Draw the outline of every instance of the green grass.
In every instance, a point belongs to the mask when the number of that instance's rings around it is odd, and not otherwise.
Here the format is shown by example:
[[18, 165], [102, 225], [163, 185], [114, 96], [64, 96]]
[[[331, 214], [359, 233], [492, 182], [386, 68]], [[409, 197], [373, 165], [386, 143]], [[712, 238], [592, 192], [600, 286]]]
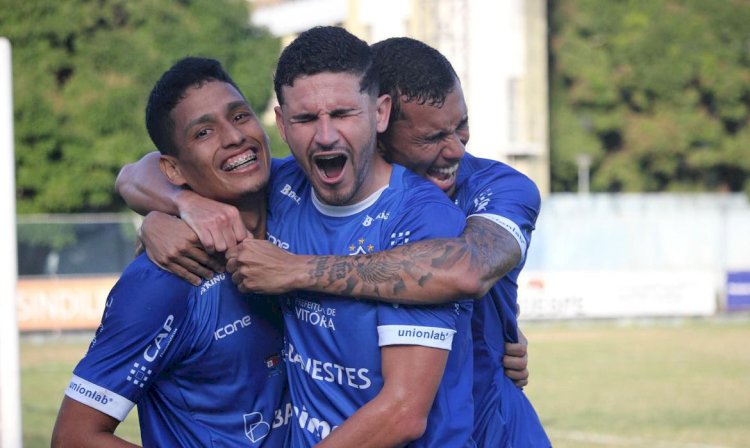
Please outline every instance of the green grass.
[[[616, 323], [612, 322], [586, 323], [523, 323], [523, 328], [530, 341], [531, 383], [525, 390], [535, 406], [556, 448], [646, 447], [661, 448], [742, 448], [750, 446], [750, 319], [729, 320], [693, 320]], [[74, 365], [86, 349], [87, 340], [79, 338], [48, 338], [43, 341], [23, 340], [21, 347], [23, 424], [25, 448], [47, 447], [59, 404]], [[139, 441], [136, 415], [134, 411], [118, 429], [118, 434], [132, 441]]]
[[530, 340], [531, 384], [526, 390], [557, 448], [616, 447], [689, 447], [693, 448], [750, 447], [750, 325], [748, 321], [712, 321], [675, 321], [644, 324], [608, 324], [526, 325], [525, 332]]
[[[64, 338], [23, 340], [20, 347], [22, 420], [23, 428], [23, 442], [25, 448], [49, 447], [52, 430], [65, 389], [71, 377], [72, 371], [78, 361], [87, 349], [89, 339], [62, 337]], [[134, 443], [140, 443], [140, 435], [137, 414], [135, 409], [117, 429], [116, 434]]]

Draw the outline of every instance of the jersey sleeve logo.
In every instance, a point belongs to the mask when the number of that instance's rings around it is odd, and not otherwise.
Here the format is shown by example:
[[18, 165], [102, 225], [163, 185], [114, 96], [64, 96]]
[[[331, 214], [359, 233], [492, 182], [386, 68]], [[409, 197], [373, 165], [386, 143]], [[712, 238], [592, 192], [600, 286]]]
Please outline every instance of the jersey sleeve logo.
[[408, 230], [401, 232], [395, 232], [391, 234], [390, 247], [393, 247], [403, 245], [409, 243], [410, 235], [411, 232]]
[[138, 362], [134, 362], [133, 366], [126, 377], [127, 381], [132, 383], [136, 386], [143, 388], [150, 378], [152, 374], [152, 370], [143, 365], [139, 364]]
[[487, 210], [487, 206], [488, 206], [491, 199], [492, 194], [493, 194], [490, 188], [489, 188], [484, 191], [478, 197], [474, 199], [474, 213], [479, 213], [479, 212]]

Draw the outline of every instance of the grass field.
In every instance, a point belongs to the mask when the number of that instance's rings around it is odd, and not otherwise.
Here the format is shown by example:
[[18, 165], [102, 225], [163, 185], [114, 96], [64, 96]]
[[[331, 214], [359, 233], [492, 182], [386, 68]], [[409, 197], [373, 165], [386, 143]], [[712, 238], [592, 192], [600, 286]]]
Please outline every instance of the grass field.
[[[677, 320], [644, 322], [524, 323], [524, 331], [530, 340], [531, 384], [526, 388], [556, 448], [640, 447], [665, 448], [742, 448], [750, 446], [750, 319], [745, 319]], [[21, 348], [22, 402], [25, 448], [47, 447], [59, 404], [73, 366], [86, 349], [86, 338], [24, 339]], [[132, 413], [117, 432], [132, 441], [138, 441], [137, 417]]]

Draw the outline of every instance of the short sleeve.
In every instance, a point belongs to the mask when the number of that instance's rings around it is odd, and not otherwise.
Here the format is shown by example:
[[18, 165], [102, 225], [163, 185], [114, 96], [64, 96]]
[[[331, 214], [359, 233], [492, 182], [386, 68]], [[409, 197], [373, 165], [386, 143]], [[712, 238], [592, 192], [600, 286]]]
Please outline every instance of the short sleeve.
[[64, 393], [69, 397], [122, 421], [146, 392], [158, 375], [169, 368], [170, 364], [182, 356], [181, 351], [187, 347], [182, 342], [186, 334], [189, 303], [188, 296], [191, 292], [192, 286], [155, 266], [143, 254], [127, 268], [107, 297], [101, 323], [85, 355], [74, 370], [72, 380]]
[[490, 220], [510, 233], [518, 243], [524, 261], [539, 212], [541, 200], [538, 189], [531, 179], [507, 166], [498, 163], [494, 163], [474, 173], [462, 187], [460, 202], [465, 210], [467, 218], [478, 217]]

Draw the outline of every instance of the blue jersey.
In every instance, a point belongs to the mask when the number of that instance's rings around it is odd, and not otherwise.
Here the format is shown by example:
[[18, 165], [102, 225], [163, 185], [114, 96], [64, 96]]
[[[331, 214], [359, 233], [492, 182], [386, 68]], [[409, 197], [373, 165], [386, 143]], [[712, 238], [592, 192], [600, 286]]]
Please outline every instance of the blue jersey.
[[239, 294], [229, 275], [220, 274], [198, 286], [194, 286], [157, 267], [144, 254], [136, 258], [126, 269], [108, 296], [102, 322], [86, 354], [76, 367], [65, 395], [121, 421], [137, 403], [143, 446], [220, 447], [282, 447], [286, 444], [291, 410], [286, 391], [286, 376], [281, 354], [283, 346], [280, 314], [276, 300]]
[[[470, 318], [472, 302], [468, 300], [439, 306], [398, 306], [366, 300], [357, 300], [301, 291], [288, 297], [284, 306], [284, 316], [288, 342], [285, 354], [296, 421], [291, 423], [292, 447], [313, 446], [379, 393], [382, 387], [380, 347], [390, 345], [417, 345], [451, 350], [443, 377], [428, 419], [428, 427], [423, 437], [409, 445], [416, 447], [455, 447], [474, 446], [471, 436], [473, 421]], [[304, 174], [290, 158], [275, 174], [270, 193], [268, 227], [271, 241], [297, 254], [354, 255], [383, 250], [421, 239], [458, 236], [463, 229], [465, 218], [443, 193], [425, 180], [399, 166], [394, 165], [389, 185], [359, 204], [335, 207], [323, 204], [316, 198]]]
[[455, 203], [464, 211], [467, 218], [488, 219], [510, 232], [516, 239], [521, 249], [522, 259], [516, 267], [498, 281], [484, 297], [475, 303], [472, 324], [474, 356], [475, 441], [481, 447], [548, 447], [550, 443], [535, 411], [523, 392], [505, 375], [502, 363], [505, 342], [518, 342], [517, 321], [517, 278], [523, 267], [532, 232], [540, 209], [540, 197], [537, 187], [529, 178], [507, 165], [492, 160], [476, 158], [467, 153], [462, 159], [458, 173]]

